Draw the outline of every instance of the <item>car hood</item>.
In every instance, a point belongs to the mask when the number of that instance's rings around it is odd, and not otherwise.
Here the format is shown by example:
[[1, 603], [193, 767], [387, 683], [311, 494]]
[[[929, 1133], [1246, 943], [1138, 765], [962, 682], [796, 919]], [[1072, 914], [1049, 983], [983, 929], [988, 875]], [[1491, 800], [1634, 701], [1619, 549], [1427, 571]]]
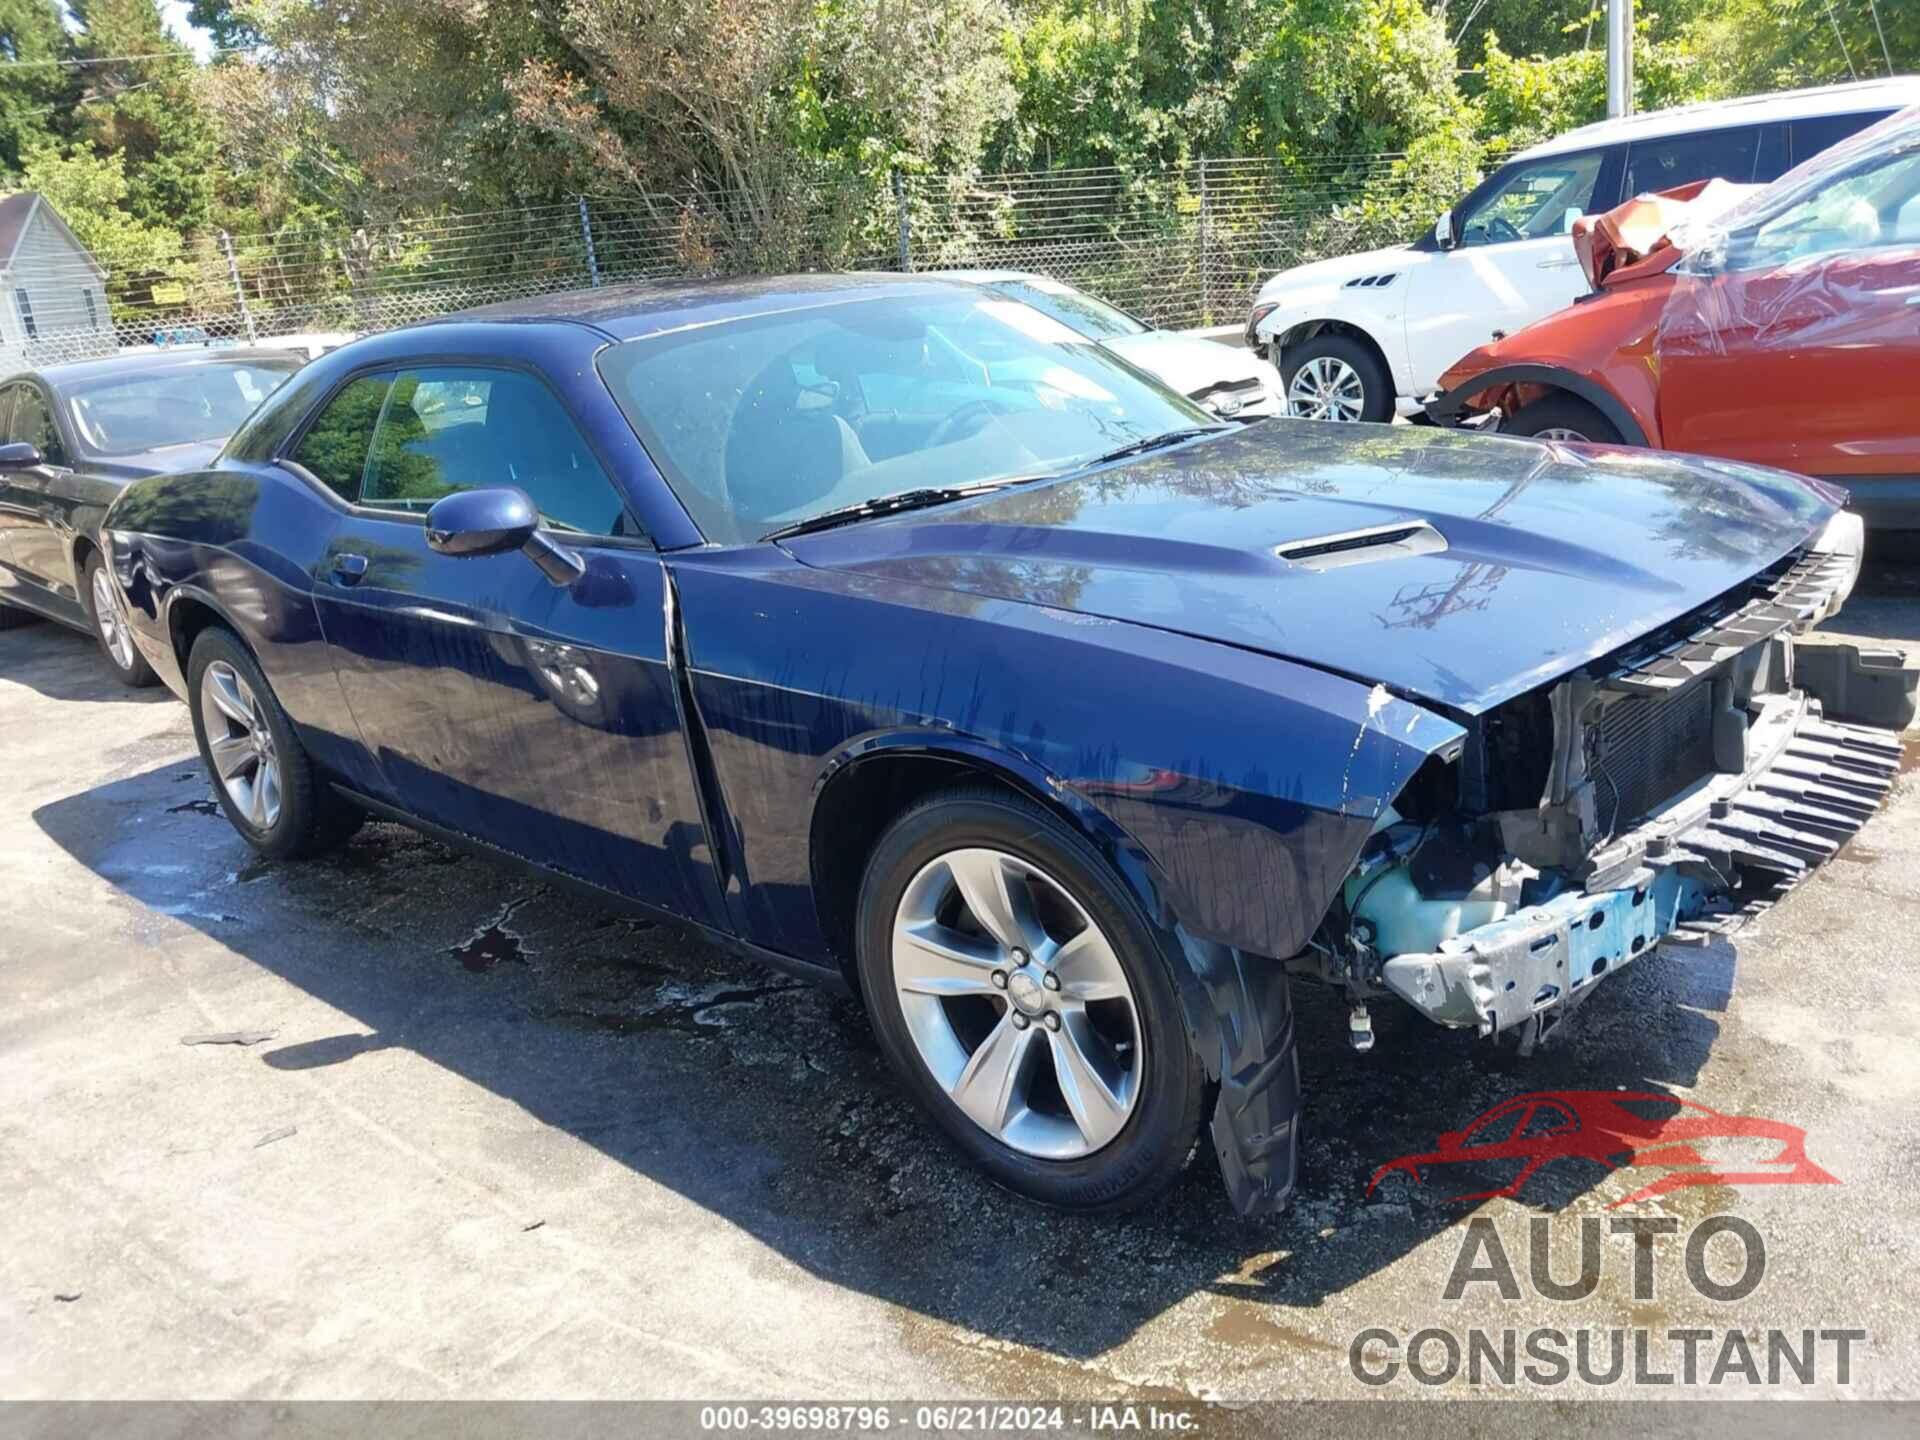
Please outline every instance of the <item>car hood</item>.
[[[790, 539], [788, 550], [806, 565], [1157, 628], [1305, 662], [1467, 714], [1478, 713], [1602, 655], [1728, 591], [1806, 541], [1836, 508], [1824, 490], [1795, 476], [1736, 463], [1425, 429], [1272, 419], [1076, 476]], [[1398, 535], [1342, 549], [1340, 538], [1381, 527]]]
[[1261, 285], [1255, 304], [1276, 300], [1300, 290], [1318, 290], [1339, 286], [1352, 279], [1404, 270], [1424, 256], [1407, 245], [1402, 245], [1338, 256], [1293, 267], [1275, 274]]
[[151, 475], [174, 473], [203, 469], [210, 465], [224, 447], [225, 439], [174, 444], [146, 451], [91, 458], [85, 467], [94, 474], [129, 481]]
[[1237, 342], [1231, 345], [1161, 330], [1103, 340], [1103, 347], [1152, 374], [1184, 395], [1192, 396], [1216, 386], [1255, 379], [1277, 394], [1277, 377], [1271, 366]]

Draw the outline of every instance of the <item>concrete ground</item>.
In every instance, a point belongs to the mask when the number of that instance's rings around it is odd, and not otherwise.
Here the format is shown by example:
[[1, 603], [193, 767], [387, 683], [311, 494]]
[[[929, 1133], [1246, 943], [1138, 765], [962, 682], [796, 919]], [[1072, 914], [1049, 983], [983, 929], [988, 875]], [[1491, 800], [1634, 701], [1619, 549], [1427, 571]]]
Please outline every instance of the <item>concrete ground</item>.
[[[1601, 987], [1542, 1056], [1515, 1071], [1484, 1048], [1380, 1009], [1373, 1052], [1349, 1050], [1344, 1010], [1317, 993], [1300, 1001], [1308, 1134], [1298, 1203], [1281, 1218], [1235, 1219], [1204, 1157], [1168, 1200], [1136, 1219], [1089, 1222], [1042, 1212], [992, 1190], [949, 1154], [888, 1079], [854, 1005], [734, 960], [673, 928], [609, 913], [389, 825], [372, 825], [335, 857], [294, 867], [255, 860], [212, 806], [180, 704], [113, 684], [87, 638], [43, 624], [0, 634], [0, 892], [7, 900], [0, 946], [0, 1397], [1284, 1397], [1423, 1393], [1403, 1377], [1376, 1393], [1349, 1375], [1348, 1344], [1361, 1329], [1701, 1327], [1864, 1329], [1847, 1385], [1824, 1362], [1812, 1389], [1877, 1397], [1920, 1394], [1920, 1219], [1911, 1200], [1920, 1179], [1920, 999], [1909, 982], [1920, 924], [1920, 798], [1912, 776], [1844, 854], [1729, 944], [1644, 958]], [[1695, 1187], [1611, 1213], [1603, 1207], [1659, 1173], [1560, 1161], [1515, 1199], [1464, 1204], [1426, 1186], [1367, 1195], [1371, 1171], [1525, 1090], [1627, 1088], [1804, 1127], [1809, 1155], [1838, 1185]], [[1744, 1216], [1765, 1237], [1766, 1277], [1744, 1301], [1716, 1304], [1686, 1285], [1677, 1240], [1658, 1244], [1655, 1297], [1635, 1299], [1624, 1241], [1608, 1237], [1598, 1292], [1572, 1303], [1538, 1298], [1527, 1283], [1528, 1220], [1544, 1218], [1559, 1279], [1575, 1273], [1582, 1218]], [[1882, 567], [1841, 627], [1920, 649], [1920, 595], [1900, 564]], [[1473, 1215], [1493, 1218], [1526, 1293], [1506, 1302], [1484, 1283], [1455, 1303], [1441, 1299]], [[238, 1031], [253, 1043], [182, 1043]], [[1714, 1393], [1755, 1393], [1737, 1374]]]

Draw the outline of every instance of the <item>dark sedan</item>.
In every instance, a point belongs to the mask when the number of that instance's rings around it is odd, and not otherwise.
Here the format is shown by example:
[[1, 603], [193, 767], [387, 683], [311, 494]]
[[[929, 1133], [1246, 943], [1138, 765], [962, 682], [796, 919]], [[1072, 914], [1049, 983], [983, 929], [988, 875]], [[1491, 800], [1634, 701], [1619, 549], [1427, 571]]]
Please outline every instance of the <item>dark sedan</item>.
[[908, 1090], [994, 1180], [1034, 1198], [1089, 1210], [1141, 1204], [1187, 1164], [1205, 1125], [1238, 1208], [1277, 1207], [1293, 1187], [1299, 1097], [1289, 983], [1337, 986], [1364, 1047], [1371, 1003], [1402, 1001], [1435, 1021], [1529, 1046], [1603, 979], [1678, 929], [1707, 925], [1828, 855], [1872, 810], [1899, 758], [1886, 732], [1834, 722], [1792, 677], [1793, 632], [1837, 610], [1858, 571], [1860, 529], [1818, 485], [1751, 467], [1430, 431], [1280, 421], [1230, 428], [1027, 307], [951, 282], [874, 275], [602, 291], [506, 306], [357, 342], [314, 362], [247, 422], [210, 467], [131, 485], [107, 516], [107, 548], [137, 646], [191, 708], [203, 758], [231, 823], [260, 852], [291, 858], [340, 842], [371, 812], [525, 863], [607, 899], [668, 912], [773, 964], [853, 989]]
[[300, 360], [283, 351], [227, 351], [127, 356], [56, 365], [0, 379], [0, 629], [44, 616], [94, 634], [115, 674], [132, 687], [153, 684], [156, 676], [131, 643], [99, 558], [97, 526], [108, 505], [131, 480], [168, 471], [198, 468], [209, 462], [240, 422], [300, 366]]

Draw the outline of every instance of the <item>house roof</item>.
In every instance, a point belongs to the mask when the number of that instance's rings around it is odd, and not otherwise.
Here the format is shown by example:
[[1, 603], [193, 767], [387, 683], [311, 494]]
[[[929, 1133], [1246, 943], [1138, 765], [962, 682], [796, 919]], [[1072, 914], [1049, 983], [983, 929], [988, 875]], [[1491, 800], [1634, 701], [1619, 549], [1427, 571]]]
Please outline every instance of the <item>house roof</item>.
[[10, 270], [35, 214], [44, 208], [44, 213], [56, 228], [104, 280], [107, 271], [73, 232], [55, 208], [36, 192], [24, 191], [0, 197], [0, 274]]

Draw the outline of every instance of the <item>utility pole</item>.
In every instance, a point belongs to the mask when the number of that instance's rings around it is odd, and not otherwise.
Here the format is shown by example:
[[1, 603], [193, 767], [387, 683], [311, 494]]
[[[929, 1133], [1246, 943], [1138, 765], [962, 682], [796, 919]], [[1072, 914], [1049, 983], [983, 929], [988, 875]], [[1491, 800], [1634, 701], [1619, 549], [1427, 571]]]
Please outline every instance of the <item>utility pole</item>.
[[249, 345], [257, 342], [256, 326], [247, 303], [245, 289], [238, 270], [235, 253], [229, 233], [223, 230], [219, 233], [219, 241], [223, 251], [240, 316]]
[[583, 193], [578, 197], [578, 210], [585, 262], [591, 286], [598, 289], [601, 285], [602, 279], [592, 232], [588, 204]]
[[1607, 114], [1609, 118], [1625, 116], [1633, 113], [1633, 0], [1607, 0]]

